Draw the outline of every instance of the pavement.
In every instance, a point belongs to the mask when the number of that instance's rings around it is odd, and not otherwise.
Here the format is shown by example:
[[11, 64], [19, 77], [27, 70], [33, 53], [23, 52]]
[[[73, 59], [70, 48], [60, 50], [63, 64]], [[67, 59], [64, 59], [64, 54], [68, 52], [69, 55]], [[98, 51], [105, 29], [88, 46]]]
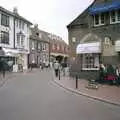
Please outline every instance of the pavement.
[[69, 76], [68, 72], [66, 76], [61, 75], [63, 74], [61, 72], [60, 80], [54, 76], [54, 71], [53, 73], [53, 82], [60, 86], [61, 87], [67, 90], [76, 94], [82, 95], [93, 99], [98, 100], [102, 102], [104, 102], [112, 104], [119, 106], [120, 106], [120, 86], [110, 85], [104, 85], [98, 84], [97, 87], [98, 85], [98, 89], [91, 89], [87, 87], [88, 85], [88, 80], [80, 79], [78, 79], [78, 88], [76, 88], [76, 82], [75, 78], [69, 77]]

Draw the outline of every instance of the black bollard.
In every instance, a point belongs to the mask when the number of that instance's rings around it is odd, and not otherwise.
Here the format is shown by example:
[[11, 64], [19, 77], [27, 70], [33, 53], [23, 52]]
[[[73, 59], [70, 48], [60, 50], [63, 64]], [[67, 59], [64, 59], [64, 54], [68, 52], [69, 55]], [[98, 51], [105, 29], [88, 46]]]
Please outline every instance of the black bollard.
[[59, 81], [60, 79], [60, 69], [59, 71]]
[[76, 90], [78, 87], [78, 76], [76, 74]]
[[5, 78], [5, 70], [3, 70], [3, 78]]

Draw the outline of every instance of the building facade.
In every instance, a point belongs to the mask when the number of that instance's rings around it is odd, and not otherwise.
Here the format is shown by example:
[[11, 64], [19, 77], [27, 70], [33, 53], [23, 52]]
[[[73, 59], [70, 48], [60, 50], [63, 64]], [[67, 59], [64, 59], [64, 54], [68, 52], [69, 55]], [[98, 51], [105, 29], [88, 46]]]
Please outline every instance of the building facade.
[[23, 68], [23, 69], [27, 69], [27, 62], [28, 62], [27, 58], [29, 51], [29, 31], [30, 25], [32, 25], [33, 24], [18, 14], [18, 12], [16, 8], [14, 8], [13, 12], [7, 10], [1, 7], [0, 8], [0, 40], [0, 44], [1, 50], [2, 50], [4, 54], [1, 55], [0, 58], [4, 58], [7, 62], [9, 61], [13, 61], [14, 66], [14, 70], [15, 72], [18, 71], [19, 67], [19, 65], [24, 67]]
[[68, 47], [67, 43], [63, 40], [62, 39], [61, 37], [51, 34], [48, 34], [50, 43], [50, 61], [53, 62], [56, 60], [58, 60], [60, 62], [64, 61], [62, 60], [68, 59]]
[[28, 59], [29, 57], [29, 65], [33, 64], [34, 62], [35, 67], [39, 66], [40, 64], [41, 63], [45, 63], [43, 64], [48, 63], [49, 63], [49, 58], [50, 60], [49, 55], [49, 39], [47, 35], [47, 32], [43, 31], [38, 28], [38, 25], [35, 25], [34, 28], [31, 28], [30, 43], [30, 53]]
[[70, 57], [69, 61], [71, 65], [70, 72], [71, 76], [79, 75], [79, 77], [84, 78], [91, 79], [95, 79], [98, 77], [99, 65], [100, 63], [107, 64], [111, 64], [117, 67], [120, 63], [120, 1], [118, 0], [95, 0], [88, 8], [67, 26], [69, 35], [69, 39]]

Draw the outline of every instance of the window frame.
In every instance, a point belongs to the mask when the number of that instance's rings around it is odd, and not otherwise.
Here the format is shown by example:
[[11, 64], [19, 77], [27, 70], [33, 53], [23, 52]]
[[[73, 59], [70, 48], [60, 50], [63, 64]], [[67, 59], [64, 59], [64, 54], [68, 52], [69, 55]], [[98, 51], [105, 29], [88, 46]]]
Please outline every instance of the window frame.
[[8, 20], [10, 20], [8, 15], [4, 14], [3, 12], [1, 15], [1, 25], [6, 26], [4, 27], [9, 27], [10, 21]]
[[[105, 14], [103, 13], [100, 13], [95, 15], [93, 17], [94, 25], [95, 27], [100, 26], [106, 25], [105, 24]], [[96, 24], [96, 20], [95, 19], [96, 15], [98, 15], [98, 22], [100, 23]], [[102, 23], [102, 19], [100, 18], [102, 18], [102, 14], [104, 15], [104, 23]]]
[[0, 32], [1, 34], [0, 38], [1, 37], [0, 43], [5, 44], [9, 44], [10, 39], [9, 36], [9, 32], [3, 31]]
[[[25, 43], [25, 35], [22, 35], [18, 33], [17, 36], [17, 44], [16, 42], [17, 46], [17, 47], [22, 48], [26, 47], [25, 46], [24, 41]], [[19, 38], [19, 39], [18, 40], [18, 38]]]
[[[119, 17], [120, 17], [120, 16], [118, 17], [119, 14], [118, 14], [118, 11], [120, 12], [120, 9], [117, 10], [114, 10], [115, 13], [115, 22], [112, 21], [112, 15], [111, 15], [113, 11], [109, 12], [109, 15], [110, 15], [110, 24], [116, 24], [116, 23], [120, 23], [120, 20], [119, 19], [120, 19]], [[119, 19], [118, 19], [119, 18]]]
[[[97, 62], [99, 63], [97, 63], [98, 65], [99, 66], [100, 63], [100, 55], [97, 53], [88, 53], [87, 55], [87, 53], [85, 54], [83, 54], [82, 57], [82, 70], [100, 70], [98, 69], [100, 68], [96, 66], [97, 67], [84, 67], [87, 66], [94, 66], [95, 64], [95, 58], [99, 59], [98, 60]], [[87, 56], [88, 57], [93, 57], [93, 62], [89, 63], [88, 62], [89, 61], [91, 60], [89, 58], [87, 61], [87, 63], [85, 62], [86, 60], [85, 61], [86, 54]]]

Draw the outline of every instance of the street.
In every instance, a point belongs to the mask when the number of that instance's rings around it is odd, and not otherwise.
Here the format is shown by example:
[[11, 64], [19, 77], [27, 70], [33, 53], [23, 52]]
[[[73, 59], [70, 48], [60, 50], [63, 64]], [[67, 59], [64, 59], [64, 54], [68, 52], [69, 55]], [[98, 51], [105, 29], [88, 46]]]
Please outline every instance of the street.
[[0, 89], [0, 120], [120, 120], [120, 107], [101, 102], [85, 97], [81, 96], [68, 92], [61, 88], [53, 84], [52, 83], [52, 71], [45, 71], [39, 72], [41, 71], [37, 70], [30, 73], [23, 74], [15, 77], [7, 81]]

